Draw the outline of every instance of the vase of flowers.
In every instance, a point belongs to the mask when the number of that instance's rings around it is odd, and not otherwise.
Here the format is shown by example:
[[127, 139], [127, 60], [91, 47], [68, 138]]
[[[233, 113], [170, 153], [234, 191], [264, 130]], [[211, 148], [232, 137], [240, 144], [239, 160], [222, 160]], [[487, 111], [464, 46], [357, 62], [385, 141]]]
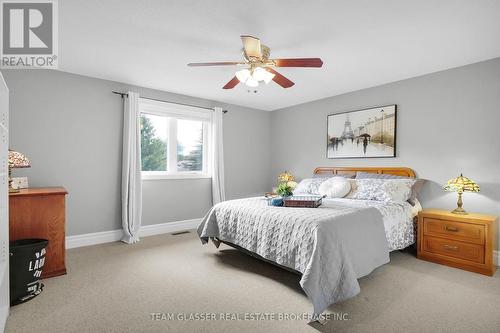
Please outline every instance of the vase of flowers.
[[293, 195], [293, 190], [296, 188], [297, 184], [294, 180], [294, 176], [285, 171], [278, 176], [277, 188], [276, 191], [279, 195], [283, 197], [287, 197]]

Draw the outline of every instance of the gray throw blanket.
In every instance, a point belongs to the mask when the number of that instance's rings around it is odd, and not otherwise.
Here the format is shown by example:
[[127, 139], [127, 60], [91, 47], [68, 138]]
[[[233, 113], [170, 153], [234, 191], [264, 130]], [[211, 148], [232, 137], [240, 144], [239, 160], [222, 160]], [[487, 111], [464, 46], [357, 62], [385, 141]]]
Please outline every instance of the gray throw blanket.
[[368, 274], [377, 267], [389, 262], [389, 252], [381, 213], [373, 207], [363, 208], [334, 203], [322, 205], [318, 208], [289, 208], [268, 206], [265, 198], [250, 198], [223, 202], [214, 206], [203, 219], [198, 229], [198, 234], [203, 244], [207, 243], [209, 239], [227, 241], [257, 254], [266, 259], [302, 273], [300, 284], [313, 305], [315, 315], [319, 315], [331, 304], [353, 297], [359, 293], [360, 289], [357, 279]]

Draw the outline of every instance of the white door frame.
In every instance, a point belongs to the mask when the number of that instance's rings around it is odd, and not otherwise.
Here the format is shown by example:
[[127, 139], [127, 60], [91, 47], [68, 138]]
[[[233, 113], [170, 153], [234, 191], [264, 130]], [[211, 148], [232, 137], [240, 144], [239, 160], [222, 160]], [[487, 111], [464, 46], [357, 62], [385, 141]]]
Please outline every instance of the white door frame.
[[9, 219], [8, 208], [9, 204], [8, 185], [8, 141], [9, 135], [8, 131], [9, 125], [9, 90], [0, 71], [0, 192], [0, 281], [0, 332], [4, 331], [6, 322], [9, 312], [10, 301], [9, 290]]

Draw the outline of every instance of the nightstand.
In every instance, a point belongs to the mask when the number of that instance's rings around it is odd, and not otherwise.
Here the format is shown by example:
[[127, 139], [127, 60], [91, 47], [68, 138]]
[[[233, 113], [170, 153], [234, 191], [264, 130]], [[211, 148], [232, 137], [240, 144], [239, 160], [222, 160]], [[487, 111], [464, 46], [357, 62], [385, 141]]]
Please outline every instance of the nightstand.
[[497, 216], [478, 214], [458, 215], [447, 211], [434, 209], [425, 209], [418, 214], [417, 258], [491, 276], [495, 271], [497, 262], [494, 253], [497, 248]]
[[65, 259], [65, 199], [67, 192], [63, 187], [47, 187], [45, 188], [34, 188], [22, 189], [18, 192], [9, 194], [9, 233], [10, 241], [27, 238], [40, 238], [49, 240], [43, 272], [41, 277], [46, 278], [66, 274]]

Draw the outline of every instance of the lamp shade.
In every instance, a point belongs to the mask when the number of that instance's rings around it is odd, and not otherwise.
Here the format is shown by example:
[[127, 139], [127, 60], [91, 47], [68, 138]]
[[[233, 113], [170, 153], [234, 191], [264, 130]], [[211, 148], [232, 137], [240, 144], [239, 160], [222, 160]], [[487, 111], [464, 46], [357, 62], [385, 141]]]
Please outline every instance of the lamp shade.
[[251, 72], [247, 69], [243, 69], [241, 70], [236, 72], [235, 74], [238, 80], [242, 83], [246, 83], [246, 82], [251, 76]]
[[265, 69], [261, 67], [252, 67], [249, 69], [244, 69], [240, 70], [235, 73], [236, 78], [242, 83], [243, 83], [250, 87], [257, 87], [259, 84], [259, 82], [264, 82], [267, 84], [274, 78], [275, 74], [269, 72]]
[[247, 81], [245, 83], [247, 86], [252, 87], [258, 87], [259, 83], [259, 82], [252, 77], [249, 77]]
[[465, 177], [461, 174], [460, 176], [449, 180], [445, 186], [444, 187], [444, 191], [449, 191], [461, 193], [466, 192], [478, 192], [480, 191], [480, 187], [472, 180], [466, 177]]
[[254, 69], [252, 76], [256, 81], [263, 81], [267, 84], [273, 79], [275, 75], [260, 67], [258, 67]]
[[9, 149], [8, 154], [8, 158], [9, 168], [27, 168], [31, 166], [30, 163], [29, 159], [23, 154], [19, 152], [12, 150]]

